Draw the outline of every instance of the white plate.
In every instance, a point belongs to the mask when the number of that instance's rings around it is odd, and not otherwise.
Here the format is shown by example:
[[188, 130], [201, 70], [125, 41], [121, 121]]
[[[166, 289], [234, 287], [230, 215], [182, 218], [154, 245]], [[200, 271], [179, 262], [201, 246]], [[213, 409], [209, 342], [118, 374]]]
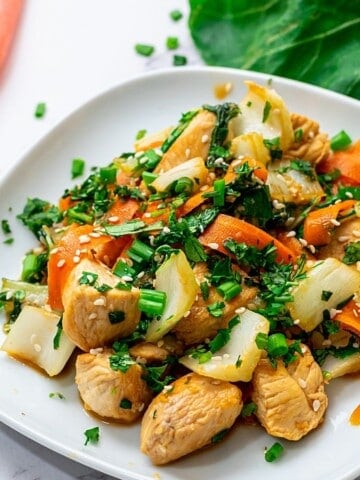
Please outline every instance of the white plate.
[[[56, 379], [50, 379], [1, 353], [0, 420], [36, 441], [72, 459], [122, 479], [200, 480], [223, 479], [270, 480], [290, 478], [294, 480], [342, 480], [355, 478], [360, 472], [359, 444], [360, 440], [360, 428], [349, 426], [348, 417], [360, 401], [360, 383], [358, 377], [334, 381], [328, 389], [330, 404], [323, 426], [298, 443], [284, 442], [286, 452], [280, 461], [270, 464], [264, 461], [264, 447], [272, 444], [274, 439], [266, 435], [260, 427], [239, 427], [221, 444], [164, 467], [154, 467], [146, 456], [139, 451], [139, 428], [104, 424], [86, 414], [82, 408], [73, 380], [74, 372], [69, 371]], [[181, 113], [204, 103], [218, 103], [213, 94], [214, 85], [231, 81], [235, 88], [226, 100], [239, 101], [245, 91], [243, 80], [250, 79], [264, 84], [270, 79], [268, 75], [226, 69], [204, 68], [185, 68], [153, 73], [117, 86], [95, 98], [67, 118], [34, 147], [0, 183], [0, 219], [7, 218], [14, 232], [15, 242], [11, 247], [0, 243], [1, 276], [17, 278], [21, 269], [20, 262], [25, 251], [36, 244], [36, 240], [16, 221], [16, 215], [22, 209], [27, 197], [38, 197], [56, 201], [70, 183], [70, 161], [76, 157], [85, 158], [88, 166], [108, 164], [116, 154], [131, 150], [134, 137], [139, 128], [153, 131], [177, 122]], [[290, 110], [307, 115], [319, 121], [323, 129], [332, 135], [344, 128], [355, 140], [359, 135], [360, 102], [328, 91], [280, 78], [272, 78], [273, 85], [285, 100]], [[101, 438], [98, 445], [83, 446], [85, 429], [100, 425]], [[67, 399], [49, 399], [49, 392], [62, 392]]]

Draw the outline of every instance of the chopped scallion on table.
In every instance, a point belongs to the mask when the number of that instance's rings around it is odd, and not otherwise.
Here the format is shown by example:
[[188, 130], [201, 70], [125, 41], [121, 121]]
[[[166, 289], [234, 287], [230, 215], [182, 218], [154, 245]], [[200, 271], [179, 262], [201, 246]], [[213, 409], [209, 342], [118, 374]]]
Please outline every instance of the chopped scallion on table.
[[46, 112], [46, 105], [44, 102], [40, 102], [36, 105], [34, 115], [36, 118], [40, 118], [44, 117], [44, 116]]
[[174, 50], [178, 48], [179, 46], [179, 40], [177, 37], [169, 36], [166, 40], [166, 45], [167, 49], [172, 50]]
[[82, 175], [83, 175], [85, 167], [85, 161], [82, 159], [78, 158], [74, 158], [72, 161], [71, 170], [71, 178], [74, 179]]
[[174, 21], [180, 21], [178, 20], [182, 19], [183, 15], [181, 11], [177, 9], [170, 11], [170, 18]]
[[155, 47], [151, 45], [145, 44], [136, 44], [135, 47], [135, 51], [140, 55], [147, 56], [147, 57], [151, 56], [154, 52], [155, 51]]
[[265, 460], [268, 462], [272, 462], [276, 460], [283, 454], [284, 448], [279, 442], [275, 442], [270, 448], [266, 450], [265, 455]]
[[187, 57], [182, 55], [174, 55], [173, 58], [173, 65], [176, 66], [183, 66], [187, 64]]

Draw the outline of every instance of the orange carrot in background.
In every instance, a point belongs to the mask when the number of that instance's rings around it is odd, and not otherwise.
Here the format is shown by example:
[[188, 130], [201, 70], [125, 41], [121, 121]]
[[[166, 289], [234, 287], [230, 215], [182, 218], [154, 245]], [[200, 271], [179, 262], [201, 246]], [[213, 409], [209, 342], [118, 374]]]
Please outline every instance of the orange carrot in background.
[[9, 53], [12, 41], [14, 37], [17, 25], [19, 20], [23, 5], [23, 0], [0, 0], [0, 71], [3, 66]]
[[304, 222], [304, 239], [310, 244], [316, 246], [325, 245], [331, 242], [331, 231], [334, 227], [334, 222], [338, 218], [339, 214], [353, 208], [356, 202], [353, 200], [345, 200], [345, 201], [323, 208], [310, 212], [307, 216]]
[[340, 150], [335, 152], [317, 165], [317, 171], [320, 173], [328, 173], [338, 169], [341, 173], [338, 181], [344, 185], [360, 185], [360, 140], [359, 140], [348, 148], [344, 150]]
[[342, 308], [341, 312], [337, 313], [334, 319], [339, 322], [342, 329], [347, 330], [360, 336], [360, 311], [359, 304], [352, 299]]
[[228, 255], [228, 253], [223, 244], [227, 239], [233, 239], [234, 241], [256, 247], [260, 249], [272, 243], [274, 244], [277, 250], [276, 257], [276, 261], [286, 263], [294, 262], [297, 259], [293, 252], [274, 237], [257, 227], [243, 220], [226, 215], [220, 214], [210, 226], [205, 231], [198, 239], [203, 245], [214, 249]]

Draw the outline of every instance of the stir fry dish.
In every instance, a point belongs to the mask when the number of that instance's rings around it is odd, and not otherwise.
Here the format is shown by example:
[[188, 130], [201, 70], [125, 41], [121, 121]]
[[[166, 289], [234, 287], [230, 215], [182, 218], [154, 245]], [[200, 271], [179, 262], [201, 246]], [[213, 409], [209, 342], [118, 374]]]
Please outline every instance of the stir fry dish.
[[75, 384], [86, 410], [105, 420], [126, 424], [141, 420], [140, 449], [157, 465], [166, 464], [207, 445], [225, 441], [230, 428], [251, 422], [279, 440], [266, 453], [266, 461], [274, 460], [282, 453], [281, 439], [297, 441], [323, 423], [328, 405], [326, 385], [337, 377], [360, 370], [360, 141], [354, 143], [344, 130], [330, 139], [316, 121], [302, 114], [290, 113], [283, 99], [272, 88], [247, 81], [247, 92], [239, 104], [229, 102], [202, 106], [182, 114], [178, 124], [156, 133], [138, 132], [133, 151], [121, 154], [105, 167], [93, 168], [85, 179], [83, 160], [75, 159], [72, 165], [72, 177], [83, 179], [64, 191], [57, 205], [39, 198], [29, 198], [18, 218], [37, 238], [33, 249], [24, 256], [20, 281], [3, 277], [0, 299], [5, 315], [6, 338], [1, 350], [40, 368], [50, 377], [58, 375], [75, 354]]

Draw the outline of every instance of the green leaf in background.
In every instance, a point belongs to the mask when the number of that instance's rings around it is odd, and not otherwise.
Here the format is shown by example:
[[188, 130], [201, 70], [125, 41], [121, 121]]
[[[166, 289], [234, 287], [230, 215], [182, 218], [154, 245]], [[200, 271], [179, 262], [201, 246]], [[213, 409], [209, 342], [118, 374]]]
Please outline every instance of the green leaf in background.
[[286, 77], [318, 85], [360, 99], [360, 0], [225, 0], [189, 0], [191, 11], [189, 21], [190, 31], [196, 46], [207, 64], [253, 70]]

